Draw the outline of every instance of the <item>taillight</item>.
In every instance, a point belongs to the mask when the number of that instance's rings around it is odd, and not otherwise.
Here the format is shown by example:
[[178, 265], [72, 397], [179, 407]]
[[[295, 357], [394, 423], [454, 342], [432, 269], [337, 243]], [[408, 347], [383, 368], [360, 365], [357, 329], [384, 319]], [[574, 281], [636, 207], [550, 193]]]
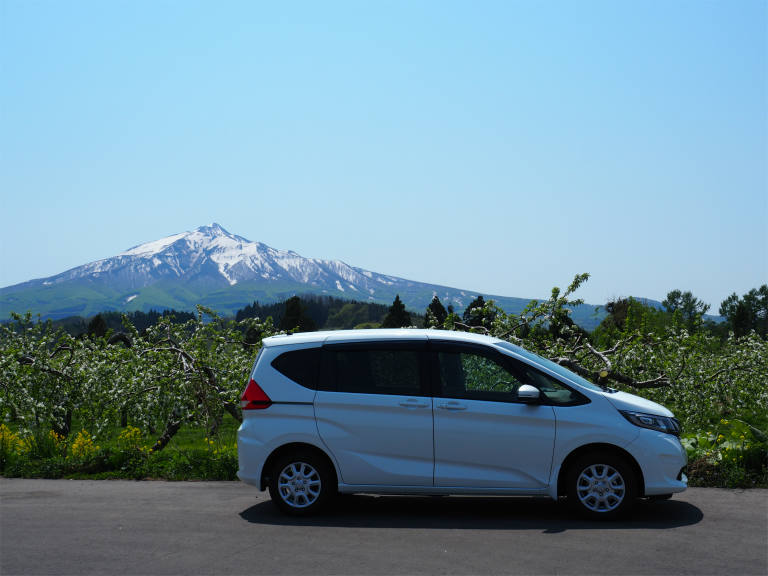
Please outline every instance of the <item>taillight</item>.
[[272, 403], [270, 399], [267, 395], [253, 379], [251, 378], [241, 398], [241, 410], [255, 410], [268, 408]]

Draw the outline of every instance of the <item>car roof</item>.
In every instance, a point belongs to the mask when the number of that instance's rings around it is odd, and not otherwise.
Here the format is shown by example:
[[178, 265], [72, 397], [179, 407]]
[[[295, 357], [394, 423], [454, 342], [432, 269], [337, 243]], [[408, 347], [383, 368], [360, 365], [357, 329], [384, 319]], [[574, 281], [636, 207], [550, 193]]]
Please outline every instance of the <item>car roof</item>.
[[447, 340], [461, 342], [474, 342], [482, 344], [491, 344], [502, 341], [497, 338], [473, 333], [431, 329], [420, 329], [401, 328], [397, 329], [370, 329], [325, 331], [298, 333], [290, 335], [277, 335], [263, 339], [263, 345], [268, 347], [277, 346], [316, 343], [320, 345], [324, 343], [357, 342], [397, 340]]

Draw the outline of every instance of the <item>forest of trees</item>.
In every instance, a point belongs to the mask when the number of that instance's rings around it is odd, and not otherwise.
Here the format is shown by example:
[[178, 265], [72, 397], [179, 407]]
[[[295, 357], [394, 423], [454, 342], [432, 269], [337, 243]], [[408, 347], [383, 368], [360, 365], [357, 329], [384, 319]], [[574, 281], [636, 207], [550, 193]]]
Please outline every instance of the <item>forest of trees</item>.
[[[295, 296], [285, 301], [267, 304], [253, 303], [237, 311], [234, 320], [239, 321], [249, 318], [272, 318], [275, 325], [290, 331], [298, 326], [315, 329], [350, 329], [358, 327], [372, 327], [380, 325], [388, 311], [388, 306], [376, 303], [352, 301], [328, 296], [305, 295], [300, 297]], [[287, 310], [290, 304], [291, 310]]]
[[159, 311], [153, 310], [146, 312], [139, 311], [125, 312], [109, 311], [100, 313], [90, 318], [75, 316], [58, 320], [52, 321], [53, 326], [62, 329], [71, 335], [77, 337], [85, 335], [96, 336], [104, 336], [109, 330], [120, 331], [123, 325], [123, 320], [125, 316], [138, 331], [143, 332], [148, 328], [157, 324], [161, 319], [172, 318], [174, 322], [179, 323], [185, 322], [195, 317], [194, 313], [186, 311], [179, 311], [172, 309]]
[[[298, 327], [302, 331], [321, 329], [348, 329], [380, 326], [389, 310], [388, 306], [376, 303], [353, 301], [326, 296], [304, 295], [292, 297], [286, 300], [272, 303], [262, 304], [256, 301], [235, 312], [235, 320], [239, 321], [250, 318], [272, 319], [274, 325], [284, 330], [291, 331]], [[52, 321], [53, 327], [62, 329], [74, 337], [94, 336], [101, 337], [111, 331], [116, 332], [122, 330], [124, 317], [141, 333], [165, 318], [175, 323], [183, 323], [195, 318], [194, 312], [171, 310], [152, 310], [148, 311], [118, 312], [114, 311], [102, 312], [90, 318], [76, 316]], [[421, 315], [414, 314], [415, 321], [421, 323]]]
[[[274, 326], [287, 331], [309, 331], [323, 329], [341, 329], [412, 326], [419, 327], [443, 327], [447, 324], [458, 329], [467, 329], [492, 325], [498, 309], [494, 306], [488, 307], [483, 295], [476, 296], [459, 316], [452, 306], [445, 307], [436, 295], [423, 313], [406, 309], [398, 295], [390, 306], [376, 303], [353, 301], [327, 296], [305, 295], [295, 296], [283, 301], [264, 304], [254, 302], [237, 311], [234, 318], [237, 322], [249, 318], [272, 319]], [[740, 296], [734, 293], [720, 304], [719, 313], [725, 321], [717, 322], [704, 317], [711, 308], [688, 291], [670, 290], [659, 308], [632, 298], [617, 298], [605, 304], [604, 309], [608, 313], [590, 337], [596, 342], [606, 342], [626, 328], [629, 317], [629, 329], [658, 330], [676, 323], [684, 326], [690, 331], [704, 331], [723, 340], [731, 333], [738, 337], [754, 332], [765, 339], [768, 332], [768, 285], [763, 285]], [[89, 336], [103, 336], [109, 331], [121, 331], [124, 315], [139, 332], [143, 332], [163, 319], [170, 318], [172, 322], [183, 323], [194, 318], [196, 314], [185, 311], [167, 310], [150, 312], [137, 311], [124, 313], [114, 311], [104, 312], [90, 318], [74, 317], [53, 321], [53, 325], [76, 337]], [[562, 310], [561, 315], [552, 327], [566, 325], [575, 330], [580, 330]]]

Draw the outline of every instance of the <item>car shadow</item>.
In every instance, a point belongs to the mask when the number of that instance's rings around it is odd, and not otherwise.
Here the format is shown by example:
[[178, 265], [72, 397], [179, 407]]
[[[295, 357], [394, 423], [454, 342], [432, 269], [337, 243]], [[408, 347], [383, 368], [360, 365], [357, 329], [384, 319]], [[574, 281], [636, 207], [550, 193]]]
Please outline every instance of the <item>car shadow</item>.
[[299, 526], [394, 528], [469, 529], [505, 530], [540, 530], [544, 533], [560, 533], [568, 530], [591, 529], [657, 529], [674, 528], [696, 524], [703, 519], [703, 512], [692, 504], [674, 499], [660, 502], [639, 501], [628, 517], [612, 522], [584, 520], [573, 514], [564, 503], [541, 498], [507, 497], [427, 497], [405, 496], [343, 495], [336, 500], [328, 512], [304, 518], [287, 516], [280, 513], [266, 495], [264, 500], [240, 513], [241, 518], [251, 523], [268, 525]]

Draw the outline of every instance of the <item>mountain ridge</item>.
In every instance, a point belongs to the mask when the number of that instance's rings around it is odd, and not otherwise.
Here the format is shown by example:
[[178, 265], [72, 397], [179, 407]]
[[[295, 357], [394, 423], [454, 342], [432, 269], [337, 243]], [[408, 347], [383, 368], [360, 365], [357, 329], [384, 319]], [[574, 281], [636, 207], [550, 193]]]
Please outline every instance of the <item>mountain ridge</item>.
[[[408, 308], [422, 311], [436, 294], [446, 306], [451, 305], [460, 312], [480, 293], [461, 289], [415, 281], [358, 268], [337, 260], [306, 258], [291, 250], [282, 250], [232, 234], [216, 223], [136, 245], [114, 256], [85, 264], [55, 275], [0, 288], [0, 320], [8, 319], [11, 311], [22, 312], [29, 310], [46, 318], [58, 319], [74, 315], [86, 316], [103, 311], [123, 311], [174, 308], [178, 310], [193, 309], [195, 304], [207, 305], [224, 314], [232, 314], [238, 309], [255, 301], [265, 303], [287, 298], [296, 294], [323, 294], [355, 300], [390, 304], [397, 293]], [[594, 328], [605, 314], [586, 304], [573, 310], [574, 321], [588, 329]], [[486, 299], [491, 299], [508, 312], [520, 312], [532, 299], [483, 294]]]

